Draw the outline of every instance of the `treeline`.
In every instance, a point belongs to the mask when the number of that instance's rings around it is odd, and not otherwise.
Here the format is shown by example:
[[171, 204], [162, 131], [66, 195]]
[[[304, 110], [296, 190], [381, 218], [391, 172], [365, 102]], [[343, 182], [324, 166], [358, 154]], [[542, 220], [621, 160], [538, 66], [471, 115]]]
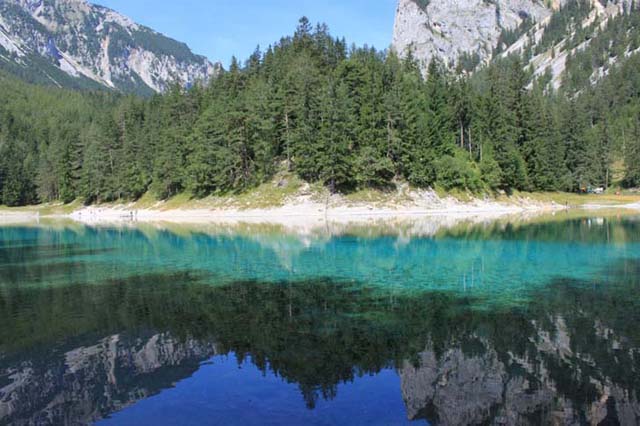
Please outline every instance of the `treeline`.
[[586, 86], [579, 96], [548, 92], [545, 77], [532, 84], [522, 60], [515, 57], [499, 61], [468, 78], [450, 74], [434, 61], [425, 79], [414, 58], [399, 59], [395, 54], [348, 46], [344, 40], [333, 38], [324, 24], [313, 28], [303, 17], [294, 35], [263, 51], [257, 50], [243, 65], [234, 59], [228, 70], [205, 87], [198, 85], [187, 90], [175, 85], [167, 94], [149, 99], [63, 91], [27, 85], [2, 76], [0, 82], [0, 202], [10, 205], [81, 198], [87, 202], [135, 199], [150, 191], [162, 199], [187, 191], [198, 197], [245, 190], [268, 180], [283, 167], [309, 181], [323, 183], [333, 191], [350, 191], [362, 188], [389, 188], [401, 180], [419, 187], [459, 188], [477, 192], [524, 190], [535, 191], [577, 191], [590, 186], [610, 186], [613, 181], [612, 167], [626, 161], [625, 185], [640, 185], [640, 131], [638, 57], [634, 54], [596, 87]]

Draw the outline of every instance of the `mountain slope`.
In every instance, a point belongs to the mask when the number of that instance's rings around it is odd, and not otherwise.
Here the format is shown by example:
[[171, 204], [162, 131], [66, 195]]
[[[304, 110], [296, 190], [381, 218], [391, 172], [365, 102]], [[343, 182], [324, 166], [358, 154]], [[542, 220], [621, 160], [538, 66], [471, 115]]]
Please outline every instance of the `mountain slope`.
[[618, 63], [639, 50], [637, 40], [640, 33], [633, 18], [637, 11], [633, 0], [461, 0], [446, 2], [439, 0], [400, 0], [396, 18], [393, 47], [402, 56], [412, 54], [425, 70], [431, 59], [438, 58], [450, 67], [457, 65], [459, 71], [473, 71], [479, 64], [514, 55], [522, 57], [524, 64], [534, 78], [543, 78], [555, 89], [565, 86], [575, 93], [602, 78], [614, 63]]
[[516, 29], [525, 22], [539, 22], [549, 17], [560, 1], [526, 0], [399, 0], [394, 29], [393, 46], [402, 55], [406, 55], [409, 51], [426, 66], [434, 58], [440, 58], [447, 65], [456, 65], [461, 57], [467, 55], [474, 55], [476, 62], [484, 61], [490, 59], [494, 50], [498, 45], [503, 31]]
[[522, 56], [535, 77], [547, 78], [554, 89], [562, 87], [575, 92], [595, 83], [607, 74], [612, 66], [622, 62], [638, 51], [639, 28], [637, 24], [637, 8], [631, 0], [604, 1], [596, 0], [570, 0], [549, 18], [535, 25], [523, 34], [514, 44], [507, 46], [500, 56], [504, 57], [515, 54]]
[[76, 88], [101, 86], [125, 92], [144, 94], [164, 91], [172, 81], [179, 81], [187, 85], [199, 80], [207, 80], [220, 70], [219, 64], [214, 65], [205, 58], [192, 53], [187, 46], [141, 25], [114, 11], [104, 7], [90, 4], [85, 0], [0, 0], [0, 67], [29, 81]]

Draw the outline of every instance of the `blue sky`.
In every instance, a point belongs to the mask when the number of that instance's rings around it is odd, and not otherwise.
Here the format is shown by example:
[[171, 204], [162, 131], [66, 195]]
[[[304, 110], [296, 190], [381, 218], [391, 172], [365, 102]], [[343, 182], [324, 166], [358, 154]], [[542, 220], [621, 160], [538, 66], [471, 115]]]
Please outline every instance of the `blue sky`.
[[298, 20], [302, 16], [306, 16], [313, 22], [327, 22], [334, 36], [344, 36], [349, 43], [353, 42], [359, 45], [368, 44], [380, 49], [386, 49], [391, 41], [394, 17], [397, 0], [245, 0], [241, 1], [223, 0], [91, 0], [95, 3], [112, 8], [168, 36], [187, 43], [195, 53], [204, 55], [213, 61], [222, 61], [226, 66], [233, 54], [243, 61], [250, 55], [258, 44], [265, 47], [278, 40], [281, 36], [293, 33]]

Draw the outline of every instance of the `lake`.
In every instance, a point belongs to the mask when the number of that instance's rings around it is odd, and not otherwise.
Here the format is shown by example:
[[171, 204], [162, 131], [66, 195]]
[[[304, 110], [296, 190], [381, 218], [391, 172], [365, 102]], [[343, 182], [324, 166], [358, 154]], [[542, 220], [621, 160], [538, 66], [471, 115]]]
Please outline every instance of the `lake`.
[[57, 223], [0, 226], [0, 424], [182, 425], [187, 424], [251, 425], [558, 424], [639, 424], [640, 414], [640, 218], [632, 216], [572, 217], [560, 214], [553, 218], [441, 225], [427, 221], [398, 226], [356, 226], [297, 233], [274, 227], [98, 226]]

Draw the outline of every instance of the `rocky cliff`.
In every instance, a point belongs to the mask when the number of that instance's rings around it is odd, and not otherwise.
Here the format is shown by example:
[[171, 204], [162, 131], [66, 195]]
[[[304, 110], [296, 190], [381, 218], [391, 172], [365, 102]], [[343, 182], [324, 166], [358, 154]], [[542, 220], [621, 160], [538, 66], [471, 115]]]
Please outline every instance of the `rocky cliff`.
[[425, 66], [434, 58], [439, 58], [447, 65], [455, 65], [463, 54], [477, 54], [481, 61], [491, 58], [493, 50], [497, 47], [501, 33], [506, 29], [514, 29], [527, 20], [539, 22], [551, 15], [555, 2], [536, 0], [399, 0], [394, 29], [393, 46], [402, 56], [411, 51]]
[[[624, 23], [614, 20], [626, 11], [634, 10], [637, 14], [635, 3], [629, 0], [399, 0], [394, 31], [393, 47], [402, 57], [412, 54], [425, 70], [431, 60], [437, 58], [450, 68], [456, 67], [458, 71], [473, 71], [478, 65], [511, 55], [519, 55], [536, 78], [548, 76], [550, 84], [557, 90], [572, 72], [584, 72], [581, 68], [593, 66], [591, 82], [597, 81], [608, 72], [610, 66], [638, 51], [633, 41], [638, 32], [637, 28], [624, 28]], [[628, 46], [613, 46], [626, 42]], [[621, 34], [625, 35], [625, 40], [620, 39]]]
[[141, 25], [110, 9], [91, 4], [84, 0], [0, 0], [0, 67], [33, 82], [48, 83], [70, 87], [98, 87], [103, 86], [121, 91], [146, 94], [164, 91], [171, 82], [178, 81], [187, 85], [199, 80], [207, 80], [219, 70], [219, 64], [213, 64], [203, 57], [193, 54], [187, 46]]

